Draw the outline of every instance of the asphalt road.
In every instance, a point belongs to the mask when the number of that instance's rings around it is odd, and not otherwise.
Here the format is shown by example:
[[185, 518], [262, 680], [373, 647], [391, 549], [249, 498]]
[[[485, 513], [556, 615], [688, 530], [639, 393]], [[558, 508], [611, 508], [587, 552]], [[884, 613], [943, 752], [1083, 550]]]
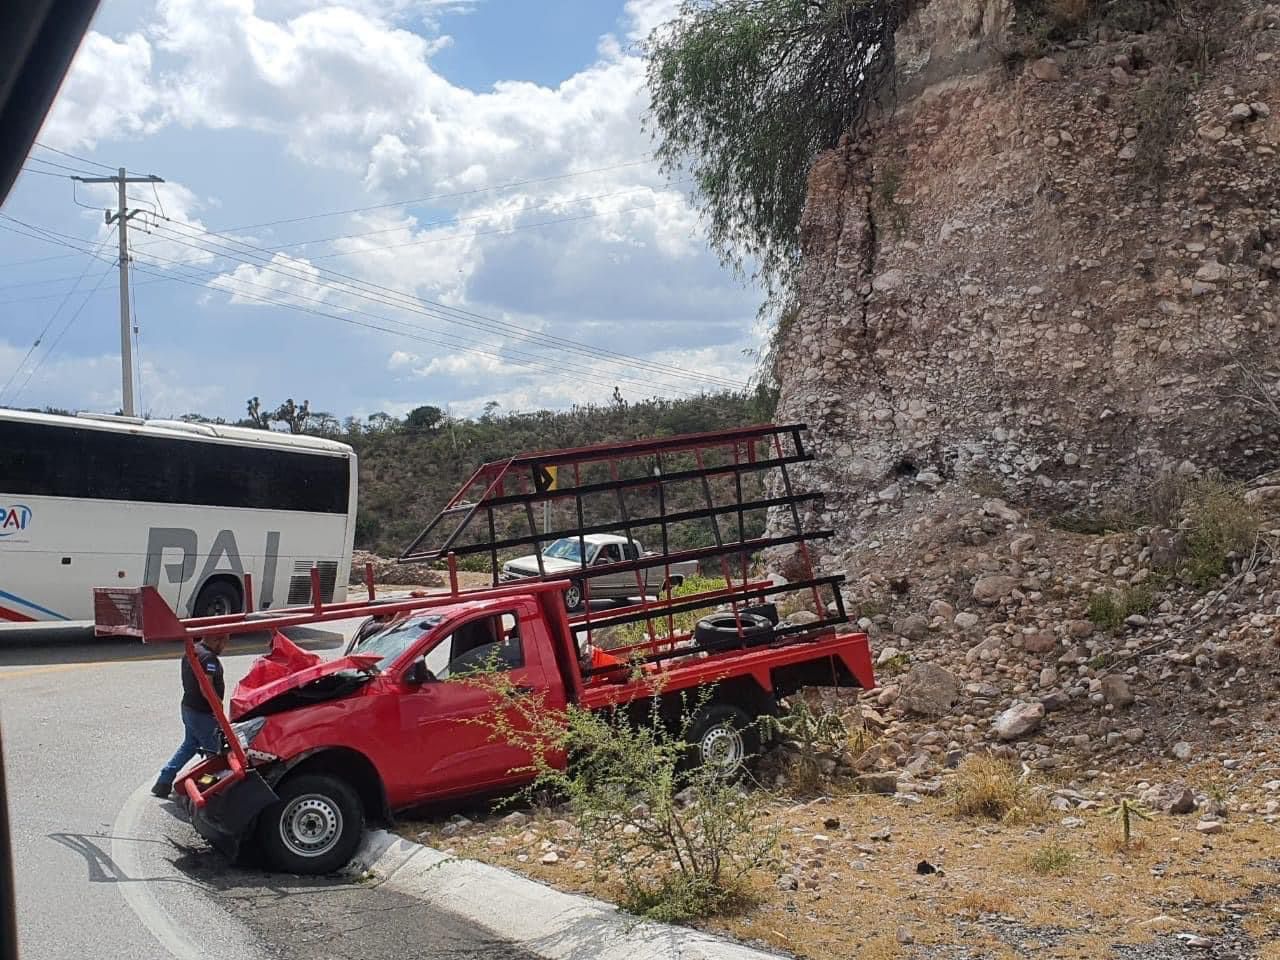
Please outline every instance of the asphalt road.
[[[177, 651], [160, 651], [135, 644], [77, 640], [0, 646], [0, 728], [3, 732], [15, 856], [21, 960], [64, 960], [71, 957], [107, 957], [113, 960], [303, 960], [407, 960], [525, 960], [530, 956], [493, 940], [481, 930], [394, 892], [338, 880], [289, 877], [233, 868], [207, 847], [169, 803], [155, 800], [147, 790], [181, 737]], [[224, 657], [229, 691], [265, 645], [262, 639], [239, 643]], [[341, 638], [317, 636], [302, 644], [332, 656]]]

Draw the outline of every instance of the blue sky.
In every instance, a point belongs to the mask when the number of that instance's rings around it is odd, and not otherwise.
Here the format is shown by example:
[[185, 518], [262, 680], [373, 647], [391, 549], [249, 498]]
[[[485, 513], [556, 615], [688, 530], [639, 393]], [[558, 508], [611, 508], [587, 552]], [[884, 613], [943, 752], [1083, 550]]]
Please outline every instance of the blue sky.
[[745, 382], [751, 373], [759, 293], [724, 270], [708, 250], [685, 183], [659, 174], [642, 121], [647, 96], [638, 42], [674, 10], [675, 0], [204, 0], [104, 0], [23, 175], [0, 214], [0, 404], [114, 411], [120, 397], [115, 237], [103, 222], [109, 189], [73, 185], [69, 173], [102, 174], [119, 166], [164, 177], [165, 185], [129, 188], [141, 215], [131, 223], [142, 408], [156, 417], [196, 412], [237, 418], [250, 395], [272, 405], [289, 396], [340, 416], [397, 413], [428, 402], [465, 416], [494, 399], [510, 410], [608, 400], [616, 383], [627, 398], [671, 396]]

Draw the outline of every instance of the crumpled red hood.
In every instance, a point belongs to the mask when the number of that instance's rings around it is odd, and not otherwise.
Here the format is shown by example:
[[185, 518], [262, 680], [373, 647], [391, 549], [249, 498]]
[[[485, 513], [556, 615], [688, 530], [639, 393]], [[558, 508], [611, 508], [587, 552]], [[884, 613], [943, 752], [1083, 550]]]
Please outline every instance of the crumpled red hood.
[[374, 665], [381, 659], [378, 655], [352, 655], [329, 661], [299, 647], [277, 630], [273, 635], [271, 651], [256, 660], [232, 693], [229, 716], [233, 722], [262, 704], [284, 693], [326, 676], [346, 670], [365, 669]]

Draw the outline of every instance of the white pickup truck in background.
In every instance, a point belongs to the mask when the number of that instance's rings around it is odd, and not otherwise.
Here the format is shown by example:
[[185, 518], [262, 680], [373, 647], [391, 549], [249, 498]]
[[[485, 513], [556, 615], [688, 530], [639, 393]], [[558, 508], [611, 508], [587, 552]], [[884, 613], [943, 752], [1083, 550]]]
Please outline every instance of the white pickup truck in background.
[[[645, 551], [640, 543], [622, 536], [607, 534], [591, 534], [583, 538], [587, 552], [585, 567], [602, 566], [650, 557], [655, 558], [655, 566], [587, 577], [587, 588], [583, 588], [581, 545], [578, 537], [557, 539], [542, 552], [542, 563], [546, 574], [570, 576], [572, 583], [565, 593], [566, 606], [570, 612], [581, 609], [585, 593], [592, 599], [625, 599], [638, 596], [642, 592], [637, 582], [637, 574], [642, 582], [645, 596], [654, 596], [679, 586], [685, 579], [697, 575], [697, 561], [687, 561], [670, 564], [669, 571], [660, 554]], [[534, 554], [507, 561], [502, 567], [501, 582], [509, 582], [539, 576], [538, 559]]]

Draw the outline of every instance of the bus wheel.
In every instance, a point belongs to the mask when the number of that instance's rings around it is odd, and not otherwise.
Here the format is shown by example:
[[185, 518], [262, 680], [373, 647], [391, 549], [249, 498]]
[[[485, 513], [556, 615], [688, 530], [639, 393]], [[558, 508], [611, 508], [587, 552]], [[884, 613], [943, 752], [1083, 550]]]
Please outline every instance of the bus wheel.
[[198, 618], [233, 614], [242, 611], [242, 602], [239, 592], [233, 584], [225, 580], [216, 580], [205, 585], [198, 596], [193, 609], [193, 616]]

